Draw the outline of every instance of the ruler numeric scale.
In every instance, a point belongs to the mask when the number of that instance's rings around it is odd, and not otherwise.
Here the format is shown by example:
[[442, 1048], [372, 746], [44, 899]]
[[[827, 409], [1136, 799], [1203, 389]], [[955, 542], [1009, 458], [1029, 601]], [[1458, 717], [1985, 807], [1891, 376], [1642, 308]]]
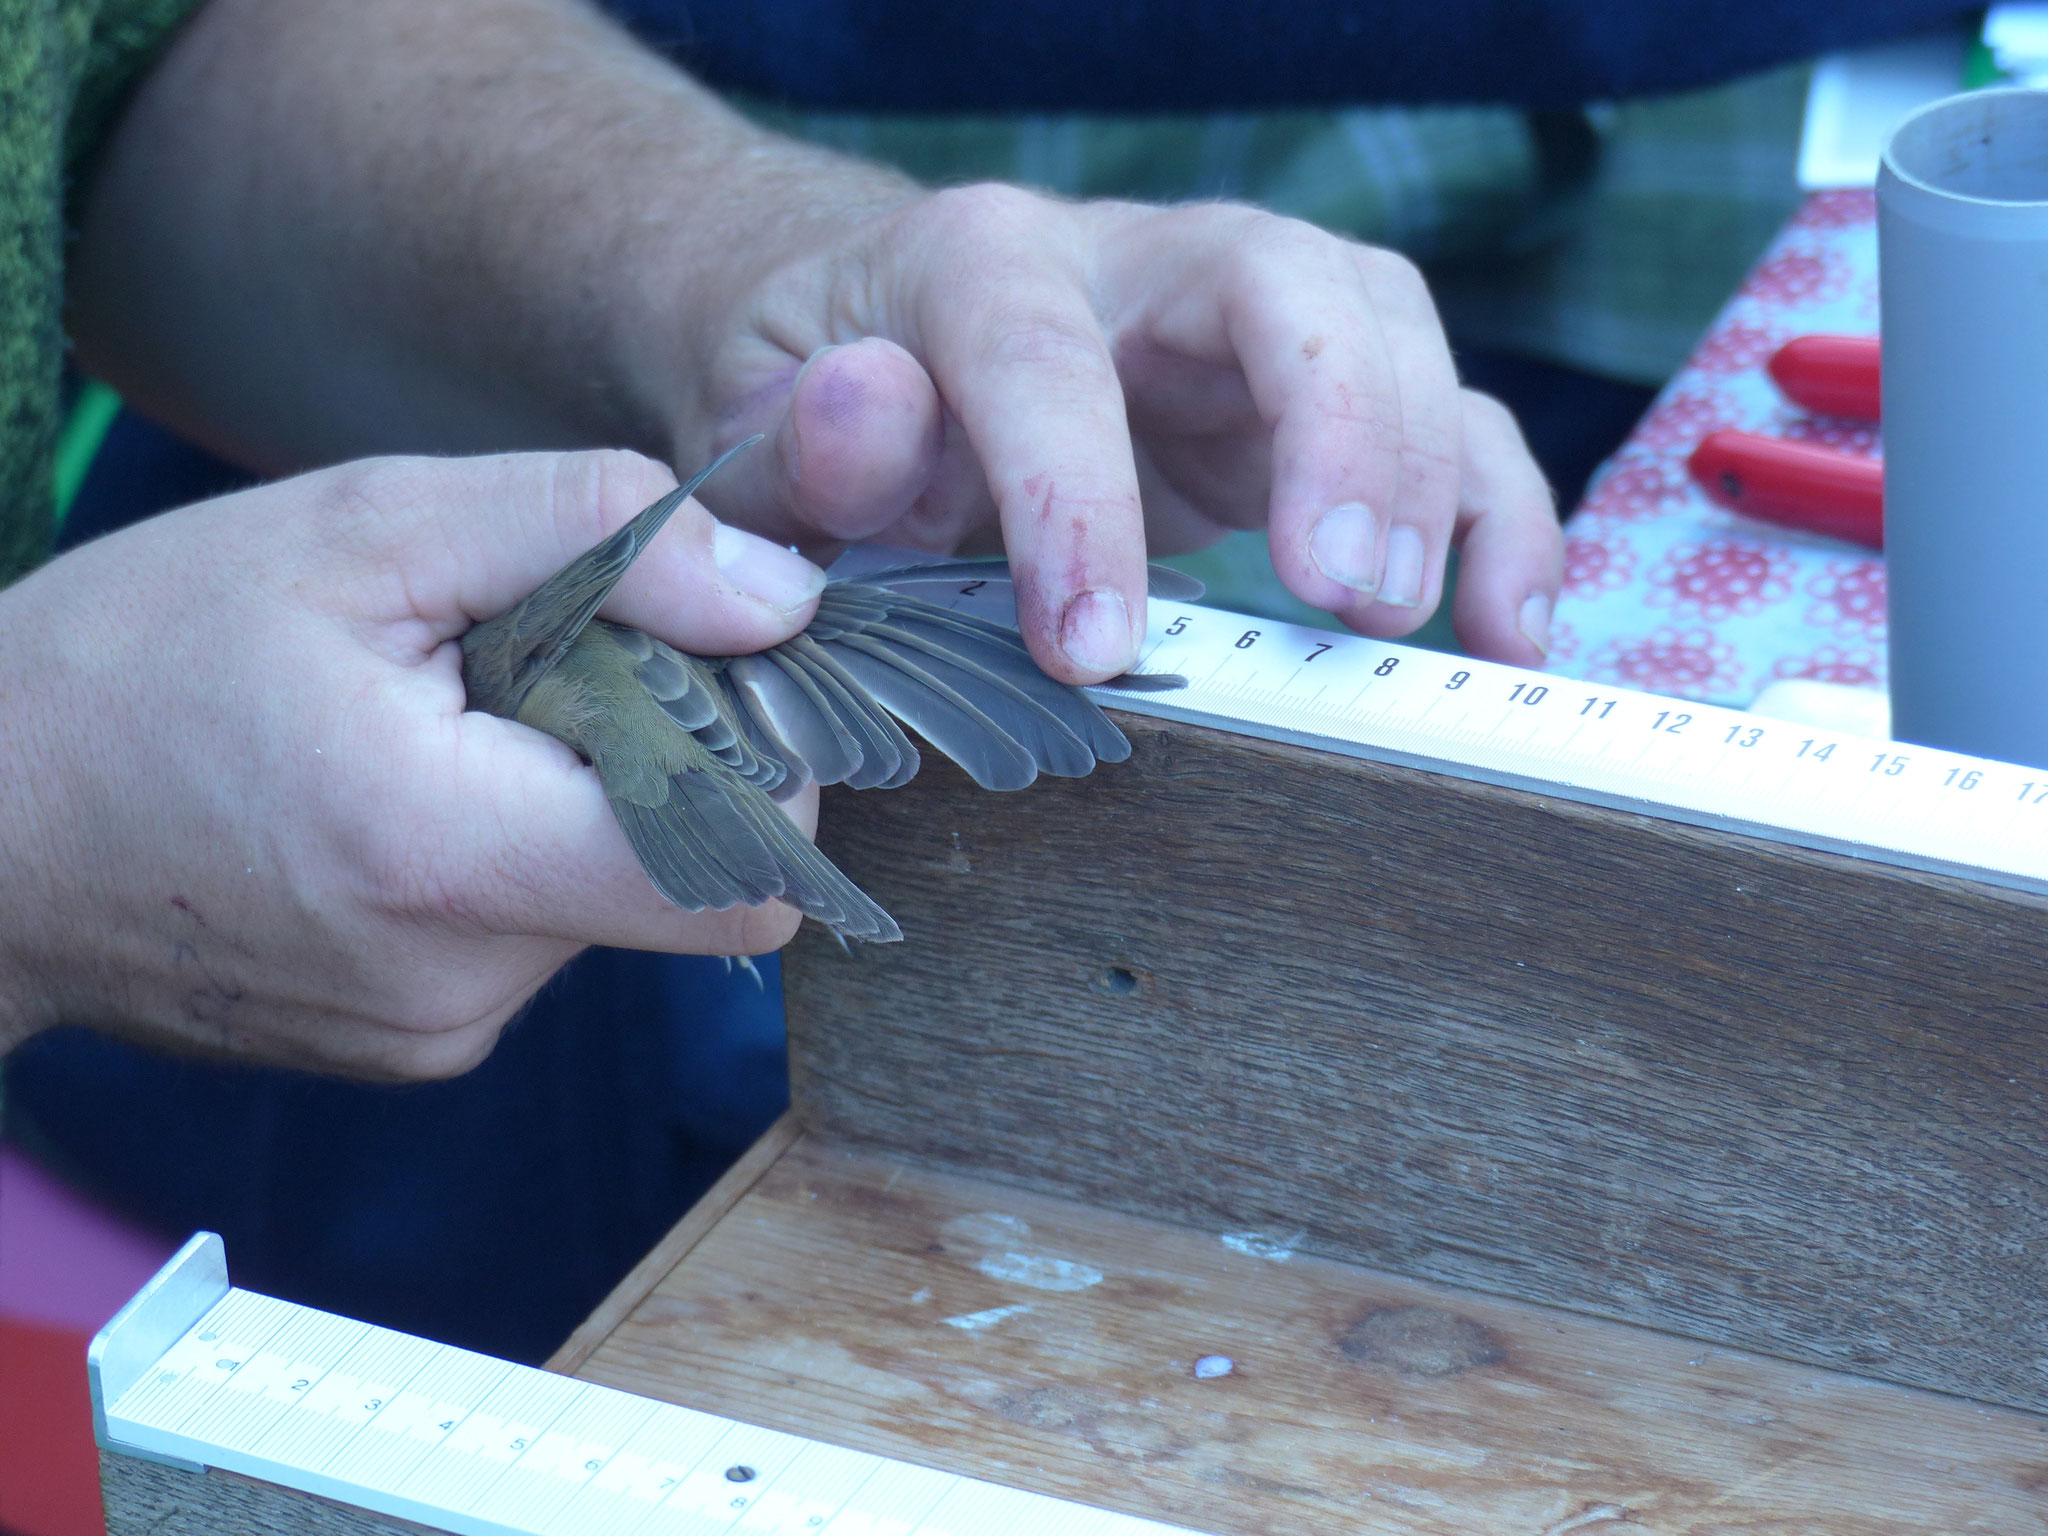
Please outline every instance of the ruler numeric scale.
[[[1176, 1528], [751, 1426], [377, 1328], [230, 1287], [220, 1239], [201, 1234], [95, 1339], [89, 1360], [97, 1436], [105, 1449], [193, 1469], [217, 1468], [464, 1536], [690, 1536], [717, 1531], [876, 1536], [1139, 1536]], [[1139, 671], [1181, 673], [1189, 686], [1165, 694], [1096, 690], [1106, 706], [2022, 889], [2048, 892], [2048, 772], [1854, 735], [1155, 598]], [[1007, 584], [956, 579], [920, 590], [926, 598], [1014, 623]]]

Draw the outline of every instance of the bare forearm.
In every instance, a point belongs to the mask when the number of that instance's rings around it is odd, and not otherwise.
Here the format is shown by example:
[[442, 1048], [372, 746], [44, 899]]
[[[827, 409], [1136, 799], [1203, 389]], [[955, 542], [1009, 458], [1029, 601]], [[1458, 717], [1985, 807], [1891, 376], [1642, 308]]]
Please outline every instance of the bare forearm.
[[73, 266], [71, 328], [87, 364], [174, 425], [252, 466], [272, 471], [372, 452], [613, 442], [665, 454], [706, 370], [712, 328], [780, 256], [910, 194], [893, 175], [763, 134], [575, 0], [211, 0], [149, 80], [117, 132], [90, 189]]

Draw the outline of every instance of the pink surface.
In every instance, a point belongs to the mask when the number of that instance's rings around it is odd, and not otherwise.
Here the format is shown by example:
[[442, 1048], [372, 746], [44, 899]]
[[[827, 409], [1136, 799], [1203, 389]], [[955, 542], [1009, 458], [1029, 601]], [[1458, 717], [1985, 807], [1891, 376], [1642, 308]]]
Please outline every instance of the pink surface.
[[174, 1251], [174, 1246], [107, 1213], [62, 1185], [12, 1148], [0, 1144], [0, 1315], [29, 1323], [90, 1334], [96, 1330], [145, 1283]]
[[1567, 527], [1566, 577], [1557, 607], [1549, 671], [1742, 708], [1773, 680], [1801, 677], [1881, 689], [1886, 679], [1885, 571], [1882, 557], [1858, 546], [1755, 522], [1710, 503], [1689, 478], [1685, 460], [1705, 435], [1725, 427], [1809, 441], [1868, 456], [1880, 450], [1875, 426], [1807, 415], [1784, 400], [1764, 368], [1782, 342], [1809, 333], [1875, 334], [1878, 318], [1874, 198], [1863, 190], [1813, 196], [1775, 242], [1621, 450], [1603, 468]]

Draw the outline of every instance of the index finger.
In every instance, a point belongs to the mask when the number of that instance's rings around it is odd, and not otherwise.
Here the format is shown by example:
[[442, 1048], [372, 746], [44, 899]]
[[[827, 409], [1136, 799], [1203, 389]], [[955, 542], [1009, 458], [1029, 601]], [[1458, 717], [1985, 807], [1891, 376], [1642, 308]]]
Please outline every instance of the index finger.
[[1401, 258], [1353, 245], [1309, 225], [1244, 209], [1194, 208], [1165, 213], [1120, 249], [1124, 289], [1150, 284], [1157, 295], [1145, 308], [1144, 323], [1155, 342], [1173, 352], [1239, 371], [1257, 414], [1271, 434], [1271, 478], [1267, 517], [1274, 569], [1294, 595], [1373, 633], [1399, 634], [1420, 625], [1434, 605], [1454, 519], [1461, 425], [1455, 371], [1421, 276]]
[[1016, 576], [1019, 622], [1032, 655], [1049, 674], [1073, 684], [1098, 682], [1130, 668], [1144, 630], [1145, 554], [1142, 508], [1120, 381], [1102, 328], [1088, 300], [1087, 274], [1072, 227], [1048, 201], [1008, 187], [976, 187], [938, 195], [926, 203], [926, 258], [937, 272], [920, 289], [913, 320], [920, 349], [942, 395], [957, 415], [984, 469]]

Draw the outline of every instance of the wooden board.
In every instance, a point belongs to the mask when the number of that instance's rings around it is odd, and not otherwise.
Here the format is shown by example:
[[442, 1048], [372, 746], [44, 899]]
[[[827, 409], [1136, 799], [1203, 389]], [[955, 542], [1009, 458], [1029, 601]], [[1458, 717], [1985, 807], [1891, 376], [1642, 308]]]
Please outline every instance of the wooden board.
[[[1232, 1536], [1938, 1536], [2048, 1533], [2048, 1420], [1362, 1270], [1164, 1224], [805, 1140], [784, 1155], [601, 1342], [577, 1375], [786, 1430]], [[1229, 1374], [1197, 1378], [1196, 1359], [1227, 1355]]]
[[1124, 717], [1136, 751], [1130, 763], [998, 798], [935, 759], [907, 789], [826, 796], [823, 846], [900, 919], [908, 940], [851, 955], [807, 931], [786, 962], [796, 1108], [809, 1128], [1025, 1186], [1207, 1226], [1299, 1231], [1311, 1252], [1985, 1400], [2048, 1408], [2048, 901], [2029, 895], [1206, 730]]
[[108, 1536], [418, 1536], [429, 1529], [233, 1474], [216, 1471], [197, 1473], [132, 1456], [101, 1453], [101, 1484]]
[[[2048, 1536], [2048, 1419], [1839, 1375], [1292, 1253], [1271, 1243], [1166, 1225], [785, 1135], [762, 1149], [749, 1174], [686, 1218], [660, 1250], [679, 1257], [662, 1275], [634, 1275], [596, 1316], [577, 1376], [800, 1434], [1235, 1536]], [[421, 1528], [220, 1472], [194, 1474], [123, 1456], [104, 1458], [109, 1536], [405, 1536]]]

